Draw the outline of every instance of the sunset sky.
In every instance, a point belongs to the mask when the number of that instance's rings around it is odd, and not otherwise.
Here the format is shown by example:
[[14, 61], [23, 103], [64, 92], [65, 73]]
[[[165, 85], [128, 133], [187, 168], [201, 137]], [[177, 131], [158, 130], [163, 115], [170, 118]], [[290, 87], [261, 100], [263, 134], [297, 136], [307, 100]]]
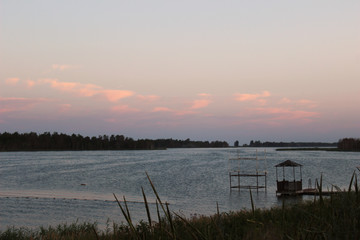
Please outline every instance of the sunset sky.
[[55, 132], [91, 136], [119, 134], [135, 138], [164, 138], [202, 140], [226, 140], [232, 145], [236, 139], [242, 144], [251, 140], [272, 141], [317, 141], [334, 142], [344, 137], [360, 137], [360, 1], [304, 0], [299, 1], [277, 0], [230, 1], [194, 0], [171, 1], [101, 0], [0, 0], [0, 132]]

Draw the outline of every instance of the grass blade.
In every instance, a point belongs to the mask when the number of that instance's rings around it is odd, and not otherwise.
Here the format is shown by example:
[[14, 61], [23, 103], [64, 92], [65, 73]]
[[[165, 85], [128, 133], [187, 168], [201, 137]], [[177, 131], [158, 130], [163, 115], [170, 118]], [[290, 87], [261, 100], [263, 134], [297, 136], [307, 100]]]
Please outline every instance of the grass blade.
[[322, 185], [322, 175], [321, 173], [320, 184], [318, 182], [317, 185], [318, 190], [319, 194], [319, 199], [321, 204], [323, 204], [323, 200]]
[[128, 218], [131, 223], [132, 223], [131, 217], [130, 214], [128, 207], [127, 202], [125, 198], [125, 196], [123, 196], [125, 207]]
[[[155, 187], [150, 178], [147, 172], [145, 172], [149, 182], [156, 197], [170, 225], [172, 234], [172, 238], [175, 239], [176, 239], [175, 230], [175, 228], [173, 224], [170, 212], [168, 207], [168, 203], [164, 204], [166, 205], [166, 210], [164, 206], [164, 205], [161, 200], [157, 192]], [[160, 222], [160, 216], [158, 211], [159, 220]]]
[[354, 171], [349, 185], [348, 192], [350, 193], [354, 179], [355, 173], [355, 171]]
[[205, 240], [207, 239], [205, 235], [198, 229], [185, 218], [176, 213], [174, 213], [178, 218], [186, 224], [189, 228], [187, 228], [191, 231], [189, 231], [192, 235], [194, 239], [199, 239], [197, 236], [201, 237], [200, 238], [201, 239]]
[[355, 176], [355, 184], [354, 182], [355, 188], [355, 192], [357, 196], [358, 194], [358, 185], [357, 176], [354, 172]]
[[155, 188], [155, 187], [152, 182], [147, 172], [145, 172], [151, 186], [154, 193], [155, 194], [158, 201], [164, 213], [169, 220], [169, 216], [167, 215], [167, 211], [166, 211], [164, 206]]
[[150, 213], [148, 204], [146, 196], [144, 192], [144, 190], [142, 186], [141, 189], [142, 187], [142, 192], [144, 200], [146, 210], [149, 223], [150, 229], [152, 226], [152, 221]]
[[159, 206], [157, 199], [156, 201], [156, 205], [158, 220], [160, 229], [161, 231], [162, 226], [161, 222], [161, 218], [159, 208], [158, 204]]
[[127, 206], [126, 201], [124, 196], [124, 199], [125, 203], [127, 210], [128, 211], [125, 211], [120, 202], [114, 193], [113, 194], [120, 208], [122, 213], [126, 220], [131, 230], [131, 232], [135, 238], [140, 239], [133, 224], [132, 223], [129, 212]]
[[255, 217], [255, 208], [253, 199], [252, 194], [251, 188], [249, 188], [250, 192], [250, 198], [251, 200], [252, 212]]
[[218, 235], [220, 238], [220, 239], [224, 240], [224, 237], [222, 232], [218, 225], [210, 215], [210, 218], [212, 222], [212, 224], [213, 224], [215, 228], [218, 233]]
[[341, 192], [342, 191], [341, 188], [336, 185], [333, 185], [332, 183], [332, 187], [336, 189], [335, 190], [338, 192]]
[[100, 239], [98, 235], [97, 231], [94, 225], [93, 224], [92, 229], [93, 231], [97, 240], [99, 240]]
[[169, 220], [168, 218], [170, 225], [173, 239], [176, 239], [175, 228], [173, 223], [171, 214], [167, 203], [165, 203], [167, 209], [167, 213], [169, 217]]

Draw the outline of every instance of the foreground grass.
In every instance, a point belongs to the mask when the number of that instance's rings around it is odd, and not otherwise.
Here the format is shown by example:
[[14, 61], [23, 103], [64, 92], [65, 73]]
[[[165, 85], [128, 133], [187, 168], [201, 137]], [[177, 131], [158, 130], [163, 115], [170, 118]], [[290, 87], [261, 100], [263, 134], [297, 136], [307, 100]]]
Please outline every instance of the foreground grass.
[[[162, 203], [154, 188], [158, 201], [158, 215], [155, 224], [149, 213], [148, 221], [133, 225], [126, 203], [117, 202], [128, 224], [114, 225], [101, 232], [95, 223], [89, 223], [65, 225], [59, 225], [58, 227], [40, 228], [36, 230], [31, 230], [24, 228], [10, 228], [0, 234], [0, 239], [360, 239], [360, 194], [358, 190], [356, 175], [354, 174], [351, 180], [348, 191], [335, 194], [327, 198], [323, 198], [321, 194], [311, 201], [268, 209], [257, 209], [252, 204], [252, 209], [226, 213], [218, 213], [212, 216], [196, 216], [189, 219], [170, 211], [167, 205]], [[148, 213], [148, 208], [144, 193], [145, 208]]]

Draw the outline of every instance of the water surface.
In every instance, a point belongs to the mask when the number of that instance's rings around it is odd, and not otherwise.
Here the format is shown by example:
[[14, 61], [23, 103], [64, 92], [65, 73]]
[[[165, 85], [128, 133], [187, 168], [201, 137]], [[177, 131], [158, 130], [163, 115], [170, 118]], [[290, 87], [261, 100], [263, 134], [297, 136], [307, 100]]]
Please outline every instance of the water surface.
[[[228, 170], [234, 165], [227, 159], [239, 155], [245, 157], [265, 157], [263, 149], [245, 148], [236, 149], [228, 148], [224, 149], [173, 149], [154, 151], [104, 151], [30, 152], [0, 152], [0, 228], [4, 230], [8, 225], [34, 227], [86, 221], [98, 222], [100, 226], [105, 226], [107, 221], [119, 223], [125, 221], [113, 197], [113, 192], [121, 199], [124, 195], [128, 201], [133, 218], [137, 220], [146, 219], [141, 187], [143, 187], [150, 203], [154, 219], [156, 215], [155, 198], [145, 173], [149, 174], [162, 200], [170, 203], [170, 209], [188, 216], [195, 214], [203, 214], [207, 215], [215, 213], [217, 202], [221, 211], [228, 212], [250, 207], [249, 190], [230, 190]], [[268, 170], [267, 190], [253, 191], [256, 208], [272, 207], [282, 203], [276, 196], [276, 180], [275, 165], [288, 159], [295, 161], [303, 165], [302, 174], [305, 188], [310, 178], [312, 183], [322, 175], [325, 188], [331, 188], [332, 183], [342, 188], [348, 187], [352, 173], [360, 163], [360, 153], [352, 153], [313, 151], [276, 151], [272, 148], [266, 148], [266, 161], [260, 161], [256, 164], [260, 170]], [[253, 170], [256, 166], [252, 161], [241, 161], [241, 168]], [[242, 179], [245, 184], [254, 184], [254, 179], [249, 183]]]

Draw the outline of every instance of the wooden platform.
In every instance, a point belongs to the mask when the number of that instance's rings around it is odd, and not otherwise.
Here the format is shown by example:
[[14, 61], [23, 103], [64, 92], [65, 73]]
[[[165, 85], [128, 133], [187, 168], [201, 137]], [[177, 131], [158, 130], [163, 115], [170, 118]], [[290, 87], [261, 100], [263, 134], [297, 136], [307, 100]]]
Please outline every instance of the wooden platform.
[[[286, 192], [277, 192], [276, 194], [279, 196], [294, 196], [311, 195], [320, 195], [318, 190], [314, 188], [307, 188], [309, 189], [298, 190], [300, 191]], [[332, 191], [323, 191], [322, 190], [321, 195], [325, 196], [329, 196], [330, 195], [339, 193], [340, 192]]]

